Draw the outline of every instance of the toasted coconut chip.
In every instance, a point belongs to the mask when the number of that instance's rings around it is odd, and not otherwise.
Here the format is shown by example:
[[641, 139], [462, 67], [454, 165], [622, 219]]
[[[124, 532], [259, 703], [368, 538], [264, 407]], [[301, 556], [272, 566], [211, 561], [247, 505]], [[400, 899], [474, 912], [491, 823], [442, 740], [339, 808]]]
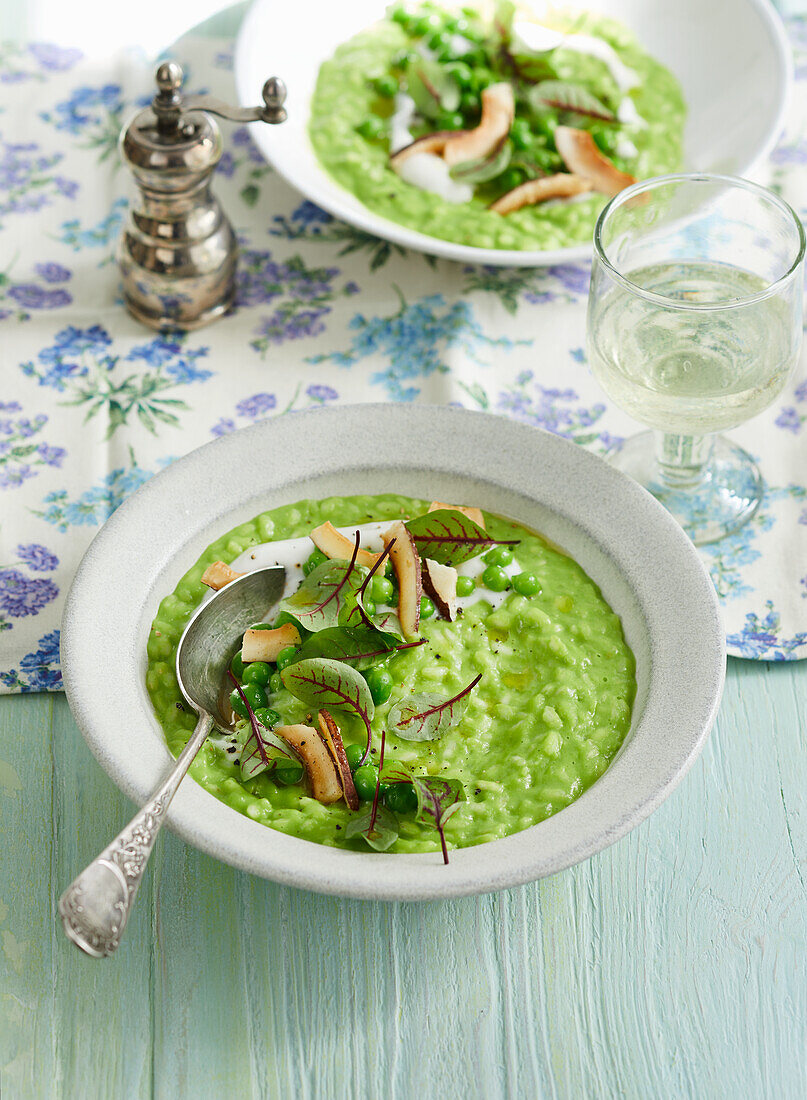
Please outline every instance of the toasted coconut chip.
[[[329, 520], [310, 532], [310, 536], [316, 547], [329, 558], [350, 561], [352, 557], [355, 543], [335, 528]], [[358, 564], [370, 568], [376, 561], [379, 555], [360, 548], [355, 559]]]
[[410, 638], [417, 636], [420, 617], [420, 601], [422, 594], [421, 562], [414, 540], [402, 521], [397, 521], [381, 536], [385, 546], [391, 544], [390, 555], [399, 584], [398, 618], [405, 637]]
[[283, 726], [275, 726], [273, 732], [283, 739], [296, 751], [304, 766], [310, 783], [312, 796], [323, 804], [329, 804], [340, 800], [343, 795], [343, 789], [335, 763], [324, 740], [315, 728], [302, 724]]
[[318, 722], [321, 736], [330, 752], [339, 775], [343, 790], [345, 801], [350, 809], [356, 811], [359, 807], [359, 799], [347, 759], [341, 734], [337, 724], [330, 713], [326, 710], [319, 710], [318, 715]]
[[478, 508], [473, 506], [463, 506], [436, 501], [431, 501], [428, 511], [445, 510], [457, 511], [469, 518], [484, 530], [485, 528], [485, 523], [482, 511]]
[[440, 616], [450, 621], [454, 621], [457, 616], [457, 594], [456, 590], [458, 573], [455, 568], [435, 562], [426, 558], [423, 562], [422, 575], [423, 589], [432, 600]]
[[481, 97], [482, 110], [480, 122], [473, 130], [452, 134], [446, 143], [443, 152], [443, 158], [449, 166], [484, 157], [493, 151], [508, 135], [515, 115], [515, 104], [512, 86], [504, 81], [490, 86], [483, 90]]
[[396, 168], [411, 156], [420, 153], [442, 154], [448, 140], [458, 135], [459, 131], [439, 131], [425, 135], [415, 140], [390, 156], [390, 166]]
[[526, 181], [503, 195], [489, 206], [491, 211], [504, 215], [508, 214], [524, 206], [537, 204], [551, 199], [566, 198], [593, 190], [592, 184], [586, 179], [569, 173], [560, 173], [552, 176]]
[[218, 591], [237, 578], [245, 574], [236, 572], [228, 565], [222, 561], [216, 561], [207, 567], [201, 577], [202, 582], [214, 591]]
[[555, 132], [555, 141], [558, 152], [569, 170], [589, 181], [592, 189], [610, 195], [614, 195], [636, 182], [636, 178], [619, 170], [598, 148], [591, 134], [587, 131], [565, 126], [558, 126]]
[[241, 655], [244, 663], [249, 663], [254, 661], [275, 662], [280, 652], [289, 646], [300, 645], [301, 641], [300, 633], [293, 623], [286, 623], [279, 627], [271, 629], [248, 629], [243, 636]]

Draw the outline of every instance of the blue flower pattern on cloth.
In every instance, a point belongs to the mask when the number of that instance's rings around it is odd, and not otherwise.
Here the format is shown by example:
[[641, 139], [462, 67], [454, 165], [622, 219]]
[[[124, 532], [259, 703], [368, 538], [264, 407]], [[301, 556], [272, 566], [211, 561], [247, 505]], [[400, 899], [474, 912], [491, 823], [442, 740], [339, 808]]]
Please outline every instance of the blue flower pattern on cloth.
[[[0, 370], [0, 691], [56, 690], [61, 686], [58, 629], [65, 591], [89, 541], [119, 505], [173, 458], [219, 436], [287, 413], [330, 404], [385, 400], [455, 404], [532, 424], [601, 454], [638, 427], [609, 403], [590, 375], [584, 349], [589, 264], [577, 262], [516, 269], [448, 263], [381, 240], [345, 223], [293, 191], [266, 163], [246, 126], [223, 128], [223, 154], [212, 184], [234, 226], [241, 248], [236, 301], [230, 314], [201, 333], [150, 332], [127, 316], [121, 299], [113, 253], [129, 207], [130, 184], [115, 152], [119, 130], [129, 113], [148, 102], [153, 71], [145, 59], [115, 68], [82, 59], [79, 51], [42, 43], [0, 46], [0, 243], [0, 323], [5, 360]], [[803, 367], [775, 404], [735, 437], [756, 452], [769, 486], [763, 506], [746, 528], [700, 552], [723, 606], [729, 651], [751, 660], [791, 660], [807, 654], [807, 378]], [[807, 217], [807, 105], [796, 95], [785, 131], [769, 162], [767, 180]], [[190, 36], [175, 48], [187, 71], [203, 75], [213, 94], [233, 100], [232, 41]], [[789, 20], [797, 78], [807, 83], [807, 18]], [[30, 108], [22, 114], [11, 106], [22, 87]], [[179, 292], [165, 296], [167, 314], [179, 307]]]

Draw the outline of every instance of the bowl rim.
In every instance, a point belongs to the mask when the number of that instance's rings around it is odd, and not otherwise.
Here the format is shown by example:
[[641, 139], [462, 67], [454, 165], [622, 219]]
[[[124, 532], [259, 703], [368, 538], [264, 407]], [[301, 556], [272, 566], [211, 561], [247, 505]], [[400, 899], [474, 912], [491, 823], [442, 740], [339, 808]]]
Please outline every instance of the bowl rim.
[[[575, 444], [537, 428], [491, 414], [443, 406], [377, 404], [316, 408], [265, 421], [205, 444], [150, 479], [127, 500], [99, 531], [81, 562], [67, 598], [61, 634], [65, 690], [78, 726], [103, 769], [141, 806], [164, 777], [170, 758], [145, 689], [144, 639], [159, 602], [208, 542], [263, 507], [302, 496], [284, 469], [259, 494], [246, 490], [228, 511], [209, 498], [231, 482], [231, 474], [262, 447], [279, 448], [298, 438], [347, 440], [348, 457], [323, 476], [340, 493], [340, 484], [368, 476], [366, 445], [393, 447], [402, 431], [432, 445], [428, 460], [381, 458], [372, 476], [462, 478], [486, 487], [490, 499], [511, 497], [555, 520], [555, 528], [569, 532], [617, 579], [647, 625], [648, 694], [624, 748], [596, 783], [568, 807], [543, 822], [501, 840], [453, 851], [448, 868], [433, 853], [412, 855], [347, 852], [281, 834], [231, 809], [190, 779], [181, 785], [166, 821], [187, 842], [236, 867], [279, 882], [324, 893], [381, 900], [421, 900], [477, 894], [519, 885], [578, 863], [622, 837], [657, 808], [686, 774], [701, 750], [717, 712], [725, 676], [725, 643], [715, 591], [692, 544], [660, 504], [623, 474]], [[464, 475], [465, 460], [479, 452], [490, 456], [484, 477]], [[305, 478], [323, 461], [315, 443], [294, 468]], [[128, 739], [109, 718], [117, 708], [132, 723]], [[98, 678], [97, 647], [106, 654], [106, 675]], [[116, 618], [105, 614], [111, 589], [116, 592]], [[568, 503], [577, 485], [586, 491]], [[193, 508], [195, 492], [206, 509]], [[639, 563], [647, 547], [649, 568]], [[530, 487], [543, 481], [540, 497]]]
[[[254, 133], [255, 140], [265, 159], [287, 183], [302, 195], [335, 217], [366, 232], [400, 246], [458, 262], [497, 266], [538, 267], [581, 262], [592, 258], [592, 244], [588, 243], [559, 249], [543, 250], [492, 249], [450, 242], [394, 222], [364, 206], [353, 194], [322, 170], [328, 181], [327, 185], [317, 180], [303, 180], [282, 161], [278, 164], [273, 157], [272, 137], [259, 127]], [[743, 163], [737, 164], [733, 175], [750, 176], [772, 151], [784, 128], [786, 112], [793, 94], [794, 78], [794, 61], [782, 17], [769, 0], [734, 0], [753, 9], [767, 30], [781, 75], [777, 106], [767, 133]], [[252, 106], [256, 91], [247, 61], [254, 41], [260, 41], [264, 27], [276, 21], [274, 0], [251, 0], [237, 36], [234, 54], [234, 75], [238, 100], [242, 106]]]

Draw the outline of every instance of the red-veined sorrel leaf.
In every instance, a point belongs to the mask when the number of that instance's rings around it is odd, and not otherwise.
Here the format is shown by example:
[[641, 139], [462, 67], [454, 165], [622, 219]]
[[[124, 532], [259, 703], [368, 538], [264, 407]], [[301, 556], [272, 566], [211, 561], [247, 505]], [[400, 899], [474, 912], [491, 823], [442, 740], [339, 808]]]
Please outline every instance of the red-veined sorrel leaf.
[[424, 644], [425, 639], [408, 643], [401, 643], [399, 637], [392, 633], [378, 629], [334, 627], [319, 631], [308, 638], [298, 650], [299, 659], [322, 658], [351, 663], [354, 667], [364, 668], [381, 658], [387, 657], [393, 652], [401, 651]]
[[352, 816], [346, 827], [345, 834], [349, 840], [359, 836], [372, 848], [377, 851], [386, 851], [398, 840], [399, 830], [398, 821], [394, 814], [383, 803], [377, 807], [374, 820], [372, 806], [368, 805], [362, 810]]
[[530, 89], [528, 98], [533, 109], [539, 111], [548, 107], [556, 110], [571, 112], [605, 121], [615, 121], [615, 116], [611, 110], [582, 86], [570, 82], [555, 80], [545, 80]]
[[400, 738], [413, 741], [436, 740], [461, 720], [467, 706], [469, 694], [481, 679], [481, 674], [455, 696], [447, 699], [437, 693], [420, 693], [412, 695], [397, 703], [390, 709], [387, 722], [391, 732]]
[[414, 539], [421, 559], [428, 558], [442, 564], [459, 565], [494, 545], [517, 545], [520, 540], [500, 540], [492, 538], [485, 530], [461, 512], [447, 509], [439, 509], [407, 521], [406, 526]]
[[[266, 770], [275, 768], [278, 764], [286, 761], [303, 766], [299, 758], [289, 744], [275, 734], [258, 720], [241, 687], [232, 672], [228, 671], [228, 675], [234, 684], [248, 714], [248, 725], [241, 728], [249, 733], [240, 743], [240, 773], [243, 780], [252, 779]], [[281, 753], [281, 761], [274, 753]]]
[[280, 674], [285, 687], [298, 699], [315, 707], [348, 710], [359, 716], [365, 726], [367, 734], [367, 745], [363, 760], [367, 759], [371, 746], [371, 722], [374, 712], [374, 704], [370, 690], [362, 674], [348, 664], [325, 658], [309, 658], [285, 667]]
[[439, 833], [444, 861], [448, 865], [448, 855], [444, 832], [444, 827], [449, 818], [457, 811], [466, 798], [463, 786], [458, 780], [439, 777], [413, 775], [407, 768], [400, 766], [399, 773], [391, 775], [390, 778], [412, 783], [418, 799], [418, 809], [416, 820], [424, 824], [432, 825]]
[[355, 564], [361, 534], [357, 531], [352, 557], [348, 563], [340, 560], [324, 562], [309, 574], [294, 593], [282, 602], [282, 608], [297, 619], [302, 626], [313, 632], [338, 625], [340, 614], [357, 592], [365, 575], [364, 568]]

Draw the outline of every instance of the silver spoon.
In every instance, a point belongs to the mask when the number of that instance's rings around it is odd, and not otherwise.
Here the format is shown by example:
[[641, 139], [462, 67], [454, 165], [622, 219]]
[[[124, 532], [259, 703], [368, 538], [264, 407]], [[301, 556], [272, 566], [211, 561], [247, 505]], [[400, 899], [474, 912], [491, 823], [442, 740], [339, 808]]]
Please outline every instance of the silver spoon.
[[98, 958], [110, 955], [117, 949], [150, 854], [174, 794], [215, 723], [227, 726], [219, 705], [224, 677], [243, 632], [277, 603], [283, 591], [286, 570], [280, 565], [253, 571], [229, 583], [192, 615], [179, 641], [175, 668], [182, 696], [199, 715], [195, 729], [167, 778], [152, 798], [102, 853], [72, 882], [59, 899], [58, 909], [67, 936], [88, 955]]

